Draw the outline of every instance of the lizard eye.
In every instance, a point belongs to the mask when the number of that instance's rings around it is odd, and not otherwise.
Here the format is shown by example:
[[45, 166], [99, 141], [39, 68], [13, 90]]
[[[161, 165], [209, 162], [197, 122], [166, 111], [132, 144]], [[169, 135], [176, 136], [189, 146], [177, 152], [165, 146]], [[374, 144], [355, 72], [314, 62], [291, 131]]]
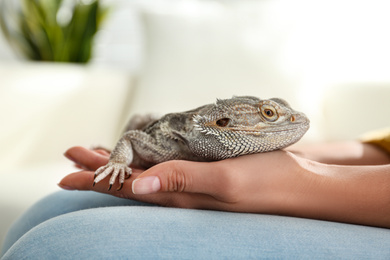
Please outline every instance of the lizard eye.
[[263, 105], [262, 107], [261, 105], [261, 110], [262, 114], [267, 121], [273, 122], [277, 120], [278, 118], [279, 117], [275, 108], [271, 106], [267, 105]]
[[273, 111], [269, 109], [265, 109], [264, 112], [267, 117], [271, 117], [275, 114], [274, 113]]
[[228, 124], [230, 120], [229, 118], [223, 118], [216, 121], [217, 126], [222, 127], [226, 127]]

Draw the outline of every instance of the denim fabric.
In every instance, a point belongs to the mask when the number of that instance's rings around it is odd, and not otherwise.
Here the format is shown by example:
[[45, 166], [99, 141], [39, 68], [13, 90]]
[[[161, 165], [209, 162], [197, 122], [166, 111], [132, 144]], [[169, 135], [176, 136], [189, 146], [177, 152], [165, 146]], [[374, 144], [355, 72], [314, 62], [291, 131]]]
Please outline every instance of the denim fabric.
[[168, 208], [159, 207], [91, 192], [71, 191], [62, 191], [51, 195], [36, 204], [11, 227], [3, 248], [3, 259], [263, 259], [390, 259], [390, 230], [378, 228], [347, 224], [279, 216]]

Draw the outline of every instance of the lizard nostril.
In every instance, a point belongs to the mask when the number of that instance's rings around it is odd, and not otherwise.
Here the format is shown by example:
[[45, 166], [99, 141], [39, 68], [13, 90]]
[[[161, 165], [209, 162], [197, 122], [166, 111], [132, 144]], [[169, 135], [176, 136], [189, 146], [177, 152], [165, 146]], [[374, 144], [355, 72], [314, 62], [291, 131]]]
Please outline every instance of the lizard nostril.
[[290, 119], [291, 122], [294, 122], [296, 119], [294, 115], [292, 115]]
[[223, 118], [216, 121], [217, 126], [222, 127], [226, 127], [228, 124], [230, 120], [229, 118]]

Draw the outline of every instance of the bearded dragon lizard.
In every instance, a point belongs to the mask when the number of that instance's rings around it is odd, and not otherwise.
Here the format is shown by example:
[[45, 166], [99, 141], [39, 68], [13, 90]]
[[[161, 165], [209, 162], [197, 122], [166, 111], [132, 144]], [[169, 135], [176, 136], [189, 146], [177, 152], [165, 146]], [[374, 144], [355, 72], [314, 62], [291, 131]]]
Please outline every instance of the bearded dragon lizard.
[[129, 165], [131, 164], [146, 168], [165, 161], [177, 159], [196, 161], [214, 161], [248, 154], [272, 151], [286, 147], [298, 141], [309, 128], [309, 120], [303, 113], [293, 110], [286, 101], [276, 98], [265, 100], [249, 96], [240, 96], [229, 99], [217, 100], [215, 104], [208, 104], [192, 110], [180, 113], [173, 113], [167, 114], [158, 119], [149, 116], [135, 118], [131, 120], [125, 132], [116, 145], [110, 156], [108, 164], [95, 171], [94, 185], [111, 174], [109, 185], [109, 191], [118, 177], [120, 186], [118, 190], [122, 189], [125, 177], [129, 177], [132, 171]]

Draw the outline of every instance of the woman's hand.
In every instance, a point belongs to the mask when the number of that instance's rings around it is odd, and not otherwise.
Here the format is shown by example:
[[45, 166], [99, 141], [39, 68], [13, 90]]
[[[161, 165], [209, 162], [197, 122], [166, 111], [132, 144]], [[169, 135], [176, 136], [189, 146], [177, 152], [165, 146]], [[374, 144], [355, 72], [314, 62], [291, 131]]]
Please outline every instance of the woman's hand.
[[92, 187], [94, 171], [108, 162], [108, 155], [100, 151], [94, 151], [79, 147], [75, 147], [68, 150], [65, 155], [86, 171], [70, 174], [61, 181], [59, 185], [65, 189], [93, 190], [121, 197], [159, 204], [166, 206], [248, 212], [277, 213], [283, 203], [287, 203], [292, 198], [292, 194], [300, 194], [305, 192], [302, 183], [302, 178], [306, 178], [296, 156], [291, 153], [283, 151], [278, 151], [270, 153], [243, 156], [222, 161], [210, 162], [168, 161], [155, 166], [145, 171], [138, 169], [133, 169], [133, 174], [131, 178], [125, 181], [125, 185], [121, 191], [107, 191], [109, 177]]
[[115, 196], [173, 207], [222, 210], [227, 211], [275, 214], [337, 221], [370, 225], [390, 227], [390, 166], [340, 166], [323, 164], [299, 157], [289, 152], [281, 151], [250, 155], [213, 162], [170, 161], [159, 164], [145, 171], [140, 169], [133, 169], [133, 175], [125, 183], [122, 191], [107, 191], [109, 177], [92, 187], [94, 170], [108, 162], [108, 155], [102, 152], [93, 151], [78, 147], [68, 149], [65, 155], [86, 170], [68, 175], [59, 183], [60, 187], [67, 189], [90, 190], [111, 194]]

